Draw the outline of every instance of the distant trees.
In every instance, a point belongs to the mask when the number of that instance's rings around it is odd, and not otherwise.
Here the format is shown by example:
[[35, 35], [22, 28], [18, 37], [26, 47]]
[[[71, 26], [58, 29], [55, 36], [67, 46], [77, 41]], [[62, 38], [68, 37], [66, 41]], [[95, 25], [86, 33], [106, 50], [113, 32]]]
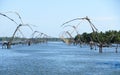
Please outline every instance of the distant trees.
[[99, 47], [99, 52], [102, 53], [102, 47], [108, 47], [113, 43], [117, 45], [116, 48], [116, 54], [117, 52], [118, 44], [120, 44], [120, 31], [110, 30], [109, 31], [103, 32], [102, 31], [98, 33], [96, 32], [97, 33], [94, 32], [90, 33], [86, 33], [86, 32], [80, 35], [81, 34], [76, 35], [75, 38], [75, 42], [77, 38], [77, 45], [79, 43], [80, 45], [82, 41], [83, 42], [89, 44], [90, 44], [91, 50], [92, 48], [92, 44], [93, 46], [96, 42]]
[[77, 34], [75, 37], [76, 38], [82, 41], [82, 42], [89, 43], [91, 41], [98, 42], [97, 38], [96, 40], [96, 35], [98, 36], [100, 42], [101, 41], [103, 43], [108, 43], [106, 44], [115, 43], [120, 43], [120, 31], [111, 30], [104, 32], [102, 32], [102, 31], [98, 33], [96, 33], [96, 34], [95, 36], [93, 32], [91, 33], [86, 33], [86, 32], [80, 35], [79, 33], [79, 38]]

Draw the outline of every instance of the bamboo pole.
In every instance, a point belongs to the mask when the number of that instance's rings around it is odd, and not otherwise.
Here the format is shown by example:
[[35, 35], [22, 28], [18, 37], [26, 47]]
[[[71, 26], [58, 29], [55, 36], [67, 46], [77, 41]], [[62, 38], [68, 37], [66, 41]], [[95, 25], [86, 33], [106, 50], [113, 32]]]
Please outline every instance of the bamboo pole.
[[20, 23], [19, 27], [18, 25], [14, 32], [12, 36], [12, 37], [8, 43], [7, 49], [8, 47], [8, 49], [11, 48], [12, 42], [17, 31], [22, 25]]

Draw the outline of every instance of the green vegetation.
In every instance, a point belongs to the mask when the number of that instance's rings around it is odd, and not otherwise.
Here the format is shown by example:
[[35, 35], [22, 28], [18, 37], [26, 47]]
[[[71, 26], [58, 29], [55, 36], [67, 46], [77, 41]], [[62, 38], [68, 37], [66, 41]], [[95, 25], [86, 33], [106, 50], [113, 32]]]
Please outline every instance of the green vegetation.
[[[108, 43], [106, 44], [114, 43], [118, 43], [116, 44], [120, 43], [120, 31], [110, 30], [109, 31], [96, 33], [92, 32], [93, 33], [86, 33], [86, 32], [80, 35], [79, 34], [80, 37], [79, 38], [82, 42], [89, 43], [91, 41], [98, 42], [98, 44], [100, 40], [101, 43]], [[78, 38], [78, 34], [77, 36], [76, 34], [75, 38]], [[96, 38], [96, 36], [97, 36], [97, 37]]]

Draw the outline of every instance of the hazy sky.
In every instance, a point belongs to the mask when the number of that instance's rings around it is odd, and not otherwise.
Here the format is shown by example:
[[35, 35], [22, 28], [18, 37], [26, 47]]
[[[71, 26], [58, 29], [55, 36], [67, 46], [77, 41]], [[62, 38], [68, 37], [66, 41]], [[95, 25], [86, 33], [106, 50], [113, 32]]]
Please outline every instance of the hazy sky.
[[[97, 27], [99, 31], [116, 30], [120, 30], [120, 7], [120, 0], [0, 0], [0, 12], [2, 13], [10, 11], [14, 11], [18, 12], [21, 16], [24, 23], [26, 24], [28, 24], [26, 23], [35, 25], [38, 27], [32, 27], [33, 29], [47, 34], [50, 36], [58, 37], [60, 32], [66, 30], [61, 27], [60, 26], [65, 22], [75, 18], [79, 18], [83, 17], [88, 16], [96, 27]], [[0, 36], [11, 36], [16, 27], [16, 25], [11, 21], [4, 17], [0, 15]], [[83, 21], [82, 25], [81, 23], [78, 29], [79, 31], [79, 33], [87, 32], [91, 32], [89, 24]], [[29, 28], [25, 27], [22, 27], [22, 31], [27, 37], [31, 37], [32, 33], [32, 32]], [[6, 14], [9, 16], [19, 23], [20, 23], [19, 19], [17, 18], [19, 17], [14, 14], [8, 13]], [[19, 32], [17, 35], [19, 36]], [[85, 24], [87, 25], [84, 25]], [[69, 30], [69, 27], [68, 28]]]

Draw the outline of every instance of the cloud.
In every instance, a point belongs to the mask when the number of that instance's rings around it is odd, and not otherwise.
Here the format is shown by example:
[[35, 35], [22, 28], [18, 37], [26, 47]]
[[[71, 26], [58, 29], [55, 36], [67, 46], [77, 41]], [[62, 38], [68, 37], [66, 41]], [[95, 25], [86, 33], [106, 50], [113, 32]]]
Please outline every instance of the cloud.
[[94, 17], [91, 19], [94, 24], [96, 27], [96, 29], [97, 27], [99, 31], [103, 31], [114, 30], [120, 30], [119, 25], [120, 27], [120, 22], [119, 24], [120, 19], [119, 16], [97, 16], [95, 17]]
[[91, 20], [98, 21], [115, 21], [119, 20], [118, 17], [112, 16], [105, 16], [101, 17], [95, 17]]

